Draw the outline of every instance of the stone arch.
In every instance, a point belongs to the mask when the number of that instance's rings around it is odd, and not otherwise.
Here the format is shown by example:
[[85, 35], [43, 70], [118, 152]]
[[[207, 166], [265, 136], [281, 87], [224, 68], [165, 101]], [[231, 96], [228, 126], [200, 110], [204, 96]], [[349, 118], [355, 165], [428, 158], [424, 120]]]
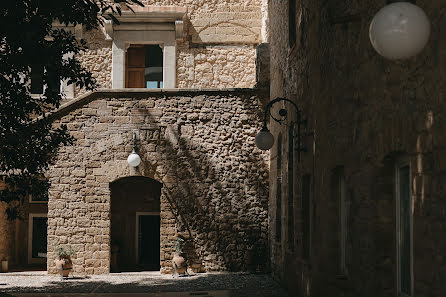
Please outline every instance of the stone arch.
[[112, 272], [129, 271], [156, 270], [160, 270], [160, 214], [161, 210], [160, 201], [162, 184], [156, 180], [143, 176], [128, 176], [117, 179], [110, 184], [110, 206], [111, 212], [110, 221], [111, 231], [110, 235], [112, 253], [110, 267]]
[[127, 160], [111, 160], [103, 163], [100, 168], [98, 168], [95, 175], [104, 176], [106, 181], [111, 184], [127, 177], [140, 176], [149, 178], [160, 183], [165, 182], [165, 176], [163, 179], [163, 174], [157, 170], [159, 168], [150, 168], [150, 165], [141, 153], [140, 155], [142, 159], [140, 164], [137, 168], [133, 168], [128, 165]]

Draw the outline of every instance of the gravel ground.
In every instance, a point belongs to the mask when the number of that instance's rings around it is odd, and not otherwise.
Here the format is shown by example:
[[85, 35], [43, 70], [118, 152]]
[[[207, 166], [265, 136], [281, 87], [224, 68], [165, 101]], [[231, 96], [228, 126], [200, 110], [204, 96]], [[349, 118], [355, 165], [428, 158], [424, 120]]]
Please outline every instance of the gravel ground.
[[225, 273], [206, 273], [174, 278], [170, 275], [163, 275], [158, 272], [117, 273], [84, 277], [77, 277], [61, 280], [60, 276], [46, 274], [46, 272], [27, 272], [25, 273], [6, 273], [0, 274], [0, 292], [0, 296], [12, 296], [25, 293], [50, 293], [54, 295], [62, 293], [88, 293], [88, 295], [107, 293], [111, 296], [117, 293], [152, 293], [175, 292], [188, 292], [221, 291], [222, 296], [253, 297], [289, 297], [283, 289], [267, 274]]

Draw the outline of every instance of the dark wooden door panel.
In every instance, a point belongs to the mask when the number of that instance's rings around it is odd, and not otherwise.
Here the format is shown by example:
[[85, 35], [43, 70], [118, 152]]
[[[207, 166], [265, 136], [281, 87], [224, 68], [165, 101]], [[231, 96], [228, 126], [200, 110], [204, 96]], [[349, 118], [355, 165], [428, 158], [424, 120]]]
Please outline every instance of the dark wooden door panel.
[[128, 71], [127, 78], [128, 76], [127, 88], [144, 88], [144, 68], [142, 69], [128, 69]]
[[126, 88], [143, 88], [145, 87], [144, 83], [145, 79], [145, 49], [143, 45], [136, 45], [129, 47], [126, 56]]

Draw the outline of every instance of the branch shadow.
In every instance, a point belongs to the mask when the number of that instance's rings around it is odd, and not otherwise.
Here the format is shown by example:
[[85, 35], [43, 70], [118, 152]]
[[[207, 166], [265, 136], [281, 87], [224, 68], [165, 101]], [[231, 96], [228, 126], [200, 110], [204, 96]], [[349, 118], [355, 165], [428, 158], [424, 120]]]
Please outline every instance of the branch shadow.
[[[252, 94], [229, 94], [221, 96], [207, 95], [200, 92], [200, 96], [184, 96], [180, 99], [164, 96], [154, 98], [157, 109], [168, 107], [172, 100], [183, 100], [185, 110], [191, 106], [195, 109], [193, 117], [181, 110], [170, 116], [175, 119], [168, 123], [160, 125], [160, 117], [155, 117], [147, 113], [145, 117], [145, 124], [156, 126], [160, 133], [156, 141], [157, 153], [149, 152], [143, 144], [140, 151], [143, 156], [144, 167], [149, 171], [156, 172], [156, 167], [160, 165], [155, 156], [159, 155], [171, 172], [155, 177], [163, 183], [163, 193], [175, 218], [178, 235], [186, 239], [186, 255], [191, 260], [200, 260], [209, 263], [206, 270], [251, 271], [266, 271], [269, 265], [267, 244], [268, 186], [268, 171], [266, 159], [262, 153], [253, 151], [255, 134], [260, 128], [261, 103], [259, 98], [253, 99]], [[230, 112], [224, 116], [218, 113], [219, 100], [226, 102]], [[232, 107], [243, 101], [243, 107], [231, 114]], [[143, 141], [147, 144], [153, 144], [153, 139], [146, 137]], [[139, 100], [135, 100], [135, 108], [141, 109], [145, 106], [138, 104]], [[206, 105], [216, 105], [217, 109], [205, 108]], [[253, 143], [245, 143], [251, 137]], [[174, 180], [166, 182], [166, 177]], [[172, 248], [168, 243], [165, 247]], [[143, 137], [148, 134], [142, 132]]]

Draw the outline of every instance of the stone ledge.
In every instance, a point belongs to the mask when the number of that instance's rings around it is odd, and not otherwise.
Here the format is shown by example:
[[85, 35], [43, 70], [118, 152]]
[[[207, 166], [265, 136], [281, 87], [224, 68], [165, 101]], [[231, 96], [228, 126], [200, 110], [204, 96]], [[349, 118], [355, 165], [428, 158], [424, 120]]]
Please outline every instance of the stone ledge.
[[47, 113], [46, 117], [51, 120], [57, 119], [71, 111], [79, 108], [86, 104], [91, 102], [99, 98], [108, 97], [124, 97], [151, 95], [155, 96], [178, 95], [184, 96], [191, 94], [196, 95], [200, 94], [207, 95], [219, 95], [240, 94], [247, 94], [251, 93], [254, 95], [258, 95], [261, 97], [269, 98], [269, 88], [226, 88], [222, 89], [212, 88], [188, 89], [182, 89], [178, 88], [172, 89], [153, 89], [131, 88], [126, 88], [124, 89], [99, 89], [95, 91], [89, 92], [61, 105], [59, 108], [52, 112]]

